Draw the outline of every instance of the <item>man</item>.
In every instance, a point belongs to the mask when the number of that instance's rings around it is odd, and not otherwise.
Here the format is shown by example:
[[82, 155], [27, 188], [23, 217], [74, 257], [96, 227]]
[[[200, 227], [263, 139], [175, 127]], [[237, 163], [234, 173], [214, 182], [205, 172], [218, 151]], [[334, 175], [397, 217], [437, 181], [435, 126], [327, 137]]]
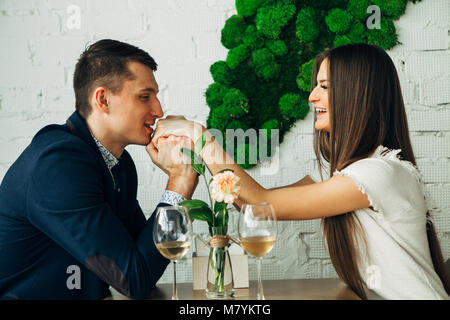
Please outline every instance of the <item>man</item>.
[[175, 205], [191, 196], [198, 182], [197, 176], [190, 165], [174, 159], [171, 147], [184, 144], [177, 138], [169, 139], [158, 149], [150, 143], [155, 120], [164, 116], [157, 96], [158, 86], [153, 73], [157, 67], [155, 61], [144, 51], [131, 45], [111, 40], [101, 40], [90, 46], [81, 56], [76, 66], [74, 77], [76, 109], [64, 125], [50, 125], [40, 130], [28, 146], [7, 172], [0, 187], [0, 298], [25, 299], [101, 299], [110, 295], [109, 285], [130, 298], [146, 298], [164, 271], [169, 261], [160, 255], [152, 240], [153, 214], [147, 222], [136, 198], [137, 190], [137, 173], [132, 159], [124, 148], [131, 144], [145, 145], [152, 160], [169, 176], [166, 190], [159, 206]]

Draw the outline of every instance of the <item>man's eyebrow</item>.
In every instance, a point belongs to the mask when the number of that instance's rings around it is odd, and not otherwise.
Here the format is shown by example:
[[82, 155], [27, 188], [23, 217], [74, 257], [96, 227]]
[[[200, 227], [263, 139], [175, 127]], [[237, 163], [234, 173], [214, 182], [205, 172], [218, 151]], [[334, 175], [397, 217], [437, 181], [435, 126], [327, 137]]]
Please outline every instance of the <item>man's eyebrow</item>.
[[157, 93], [159, 92], [159, 88], [149, 87], [145, 88], [144, 88], [139, 91], [140, 92], [146, 92], [148, 91]]

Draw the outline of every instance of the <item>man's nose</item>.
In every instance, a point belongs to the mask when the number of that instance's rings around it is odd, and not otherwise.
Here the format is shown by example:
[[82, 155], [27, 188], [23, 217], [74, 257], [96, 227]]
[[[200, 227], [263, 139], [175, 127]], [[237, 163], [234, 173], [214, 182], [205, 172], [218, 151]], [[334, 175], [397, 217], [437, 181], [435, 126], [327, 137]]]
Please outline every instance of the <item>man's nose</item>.
[[156, 98], [156, 100], [153, 106], [152, 107], [152, 116], [156, 118], [162, 118], [164, 114], [162, 108], [161, 104], [158, 98]]

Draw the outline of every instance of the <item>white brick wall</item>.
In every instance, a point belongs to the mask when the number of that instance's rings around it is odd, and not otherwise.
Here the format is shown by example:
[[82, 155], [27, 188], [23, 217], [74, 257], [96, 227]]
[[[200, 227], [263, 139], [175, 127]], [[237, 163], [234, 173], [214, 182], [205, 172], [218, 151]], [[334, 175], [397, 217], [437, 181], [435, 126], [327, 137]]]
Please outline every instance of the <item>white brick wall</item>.
[[[156, 60], [159, 66], [156, 76], [161, 89], [160, 97], [166, 114], [186, 114], [189, 118], [205, 123], [209, 111], [202, 94], [212, 81], [208, 68], [213, 62], [225, 59], [227, 51], [220, 43], [220, 32], [227, 17], [235, 13], [234, 0], [94, 0], [0, 0], [0, 179], [39, 129], [48, 123], [63, 123], [74, 109], [74, 96], [71, 81], [76, 60], [87, 43], [103, 38], [111, 38], [129, 42], [147, 50]], [[395, 23], [401, 44], [389, 52], [397, 67], [403, 90], [414, 149], [430, 195], [435, 219], [445, 259], [450, 258], [450, 30], [450, 0], [424, 0], [416, 5], [409, 3], [405, 14]], [[321, 239], [318, 220], [309, 221], [279, 222], [280, 236], [274, 249], [264, 260], [263, 275], [267, 279], [337, 277]], [[285, 138], [280, 150], [280, 170], [274, 175], [262, 175], [258, 167], [249, 171], [266, 188], [293, 183], [307, 174], [318, 174], [312, 144], [312, 114], [300, 121]], [[146, 214], [152, 212], [168, 179], [152, 163], [142, 147], [129, 145], [128, 149], [135, 160], [139, 176], [139, 201]], [[185, 259], [178, 264], [178, 282], [192, 281], [190, 259]], [[80, 29], [71, 29], [68, 21], [72, 15], [66, 11], [70, 5], [77, 5], [81, 13]], [[202, 181], [193, 197], [206, 199], [206, 190]], [[207, 233], [206, 224], [196, 222], [193, 230], [198, 233]], [[256, 267], [251, 259], [250, 266], [250, 278], [256, 279]], [[170, 283], [172, 274], [170, 266], [161, 281]]]

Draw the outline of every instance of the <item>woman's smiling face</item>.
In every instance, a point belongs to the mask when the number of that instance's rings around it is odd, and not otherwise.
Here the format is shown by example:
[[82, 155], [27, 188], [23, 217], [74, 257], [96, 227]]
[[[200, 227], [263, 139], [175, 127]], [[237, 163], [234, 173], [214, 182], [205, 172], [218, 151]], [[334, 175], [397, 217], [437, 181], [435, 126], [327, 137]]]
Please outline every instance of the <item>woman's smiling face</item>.
[[321, 64], [319, 70], [317, 74], [317, 84], [310, 94], [309, 100], [313, 105], [316, 116], [316, 120], [314, 125], [316, 130], [324, 130], [330, 133], [330, 118], [328, 98], [328, 89], [329, 85], [328, 74], [328, 59], [324, 59]]

